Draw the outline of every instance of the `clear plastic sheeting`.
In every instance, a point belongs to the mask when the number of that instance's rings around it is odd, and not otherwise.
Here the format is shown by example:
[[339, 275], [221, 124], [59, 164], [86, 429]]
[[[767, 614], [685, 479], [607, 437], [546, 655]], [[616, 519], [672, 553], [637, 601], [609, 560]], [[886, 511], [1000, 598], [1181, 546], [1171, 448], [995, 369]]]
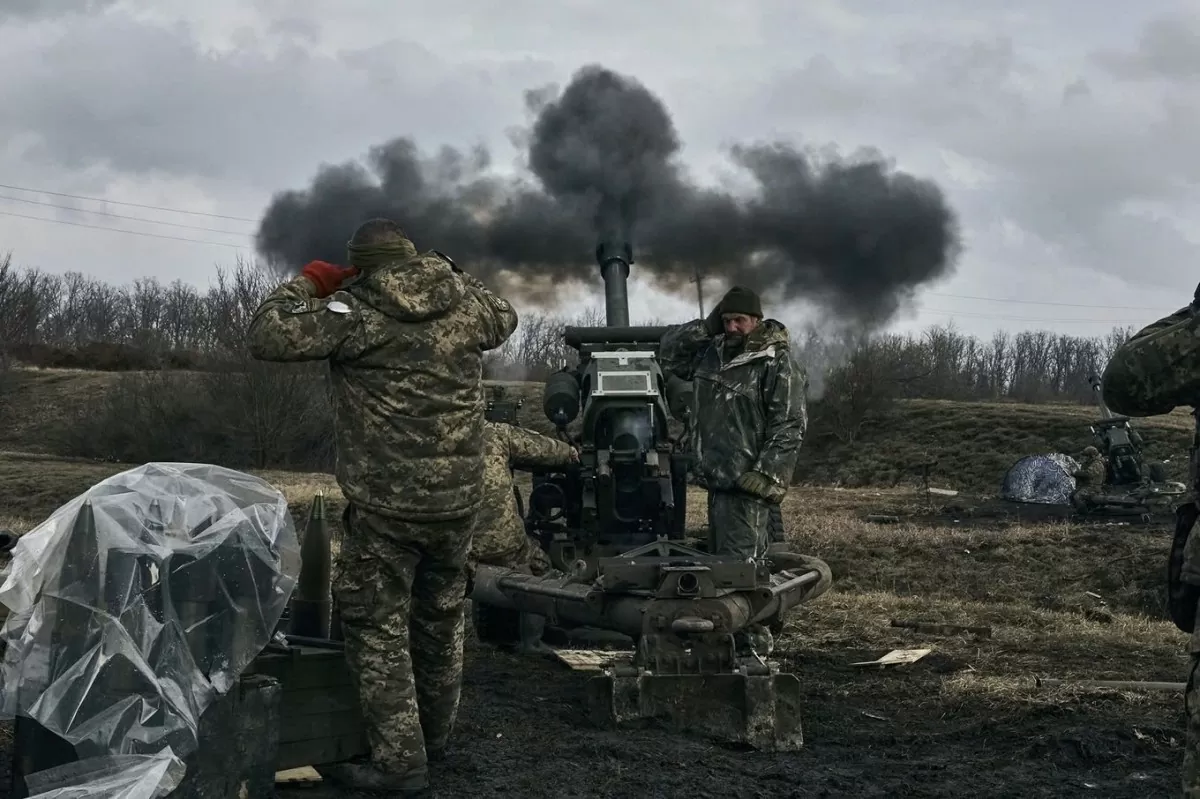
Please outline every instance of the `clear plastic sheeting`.
[[[195, 750], [200, 715], [218, 695], [227, 691], [272, 637], [298, 578], [300, 559], [296, 530], [284, 496], [261, 478], [207, 464], [152, 463], [114, 475], [62, 507], [18, 542], [0, 600], [12, 611], [0, 634], [8, 645], [0, 675], [3, 717], [27, 716], [74, 745], [80, 759], [133, 755], [154, 755], [169, 750], [183, 758]], [[141, 797], [132, 787], [87, 796]], [[116, 786], [116, 775], [104, 778]]]
[[97, 757], [41, 771], [26, 778], [31, 799], [156, 799], [167, 796], [180, 784], [185, 772], [185, 766], [168, 747], [155, 755], [124, 755]]
[[1022, 503], [1052, 505], [1067, 505], [1077, 484], [1072, 474], [1079, 469], [1079, 465], [1072, 457], [1059, 453], [1027, 456], [1017, 461], [1006, 473], [1000, 495], [1003, 500]]

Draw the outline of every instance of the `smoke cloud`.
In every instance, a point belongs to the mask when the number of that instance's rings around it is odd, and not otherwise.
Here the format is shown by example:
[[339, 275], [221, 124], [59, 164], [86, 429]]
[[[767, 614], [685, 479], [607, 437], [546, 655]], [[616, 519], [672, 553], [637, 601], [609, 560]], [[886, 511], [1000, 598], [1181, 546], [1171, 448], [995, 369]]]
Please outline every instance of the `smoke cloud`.
[[871, 150], [848, 157], [802, 149], [785, 142], [758, 142], [731, 147], [730, 158], [752, 187], [742, 194], [694, 184], [678, 161], [680, 142], [667, 107], [640, 82], [597, 65], [578, 70], [564, 91], [551, 86], [526, 92], [526, 105], [535, 121], [524, 133], [529, 178], [507, 179], [492, 174], [489, 153], [479, 148], [466, 153], [446, 146], [434, 155], [422, 155], [410, 139], [398, 138], [369, 150], [365, 164], [322, 165], [308, 188], [275, 195], [260, 222], [258, 252], [279, 272], [295, 272], [311, 259], [343, 261], [347, 239], [361, 221], [377, 215], [399, 220], [419, 248], [444, 250], [467, 270], [512, 296], [551, 309], [569, 284], [597, 287], [601, 281], [592, 255], [599, 240], [628, 241], [634, 246], [635, 271], [668, 291], [682, 292], [696, 274], [754, 288], [769, 306], [802, 298], [849, 326], [876, 327], [889, 321], [918, 287], [951, 273], [959, 248], [957, 219], [937, 184], [898, 171], [880, 154]]

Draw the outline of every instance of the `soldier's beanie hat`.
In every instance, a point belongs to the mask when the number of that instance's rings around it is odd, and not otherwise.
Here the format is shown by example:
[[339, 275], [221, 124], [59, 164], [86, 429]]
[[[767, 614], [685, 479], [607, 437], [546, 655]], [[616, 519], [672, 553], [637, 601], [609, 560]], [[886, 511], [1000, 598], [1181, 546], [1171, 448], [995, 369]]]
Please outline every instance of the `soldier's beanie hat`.
[[760, 299], [756, 293], [742, 286], [735, 286], [729, 290], [721, 301], [720, 306], [721, 314], [743, 314], [761, 319], [763, 316]]

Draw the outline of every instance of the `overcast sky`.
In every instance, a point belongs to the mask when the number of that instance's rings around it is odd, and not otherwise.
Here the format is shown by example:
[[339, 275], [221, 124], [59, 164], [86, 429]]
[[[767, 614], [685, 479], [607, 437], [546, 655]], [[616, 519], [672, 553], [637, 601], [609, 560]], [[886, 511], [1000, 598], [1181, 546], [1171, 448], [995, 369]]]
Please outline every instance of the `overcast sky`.
[[[878, 148], [904, 169], [938, 181], [961, 217], [966, 248], [952, 277], [920, 292], [913, 312], [892, 326], [903, 331], [950, 321], [976, 335], [1038, 327], [1086, 335], [1106, 333], [1114, 324], [1141, 325], [1188, 302], [1199, 278], [1200, 3], [1147, 0], [1143, 5], [1064, 0], [1019, 4], [992, 0], [805, 0], [445, 0], [439, 3], [312, 0], [0, 0], [0, 253], [11, 250], [17, 263], [55, 272], [79, 270], [119, 283], [147, 275], [207, 285], [216, 266], [252, 252], [254, 225], [275, 190], [305, 187], [320, 162], [343, 162], [396, 135], [412, 135], [423, 147], [488, 145], [502, 165], [514, 159], [505, 131], [526, 121], [522, 91], [552, 82], [566, 83], [576, 68], [595, 62], [642, 80], [674, 115], [692, 173], [715, 180], [729, 142], [782, 137], [807, 144]], [[633, 318], [694, 316], [695, 301], [641, 295], [634, 301]], [[242, 221], [75, 200], [62, 194], [240, 217]], [[176, 227], [69, 210], [65, 206], [172, 222]], [[180, 241], [81, 227], [77, 224], [195, 239]], [[454, 242], [432, 244], [454, 255]]]

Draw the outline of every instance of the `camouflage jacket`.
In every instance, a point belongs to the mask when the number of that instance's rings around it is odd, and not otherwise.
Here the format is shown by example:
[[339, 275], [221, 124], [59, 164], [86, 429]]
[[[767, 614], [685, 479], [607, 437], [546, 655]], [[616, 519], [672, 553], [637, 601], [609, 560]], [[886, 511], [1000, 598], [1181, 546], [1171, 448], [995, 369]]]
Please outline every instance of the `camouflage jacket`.
[[691, 426], [689, 440], [697, 476], [709, 490], [731, 490], [740, 476], [749, 471], [758, 471], [786, 489], [790, 485], [801, 443], [807, 428], [807, 378], [803, 368], [792, 359], [787, 328], [774, 319], [765, 320], [748, 338], [741, 353], [727, 360], [723, 352], [725, 335], [711, 336], [703, 319], [669, 328], [661, 339], [660, 356], [663, 369], [693, 383]]
[[332, 386], [337, 450], [336, 476], [347, 500], [373, 512], [416, 521], [466, 518], [479, 507], [484, 468], [482, 352], [499, 347], [514, 331], [518, 318], [510, 304], [433, 252], [368, 271], [346, 282], [339, 291], [324, 299], [311, 297], [311, 284], [301, 277], [285, 283], [265, 299], [249, 324], [248, 343], [254, 358], [271, 361], [328, 361]]
[[1074, 474], [1078, 487], [1099, 488], [1103, 485], [1106, 475], [1105, 462], [1101, 456], [1085, 456], [1080, 459], [1079, 468]]
[[524, 523], [519, 514], [513, 490], [512, 469], [565, 465], [570, 462], [573, 449], [569, 444], [514, 425], [485, 421], [484, 436], [486, 461], [481, 511], [476, 518], [471, 558], [477, 562], [507, 565], [506, 559], [522, 551], [526, 540]]

